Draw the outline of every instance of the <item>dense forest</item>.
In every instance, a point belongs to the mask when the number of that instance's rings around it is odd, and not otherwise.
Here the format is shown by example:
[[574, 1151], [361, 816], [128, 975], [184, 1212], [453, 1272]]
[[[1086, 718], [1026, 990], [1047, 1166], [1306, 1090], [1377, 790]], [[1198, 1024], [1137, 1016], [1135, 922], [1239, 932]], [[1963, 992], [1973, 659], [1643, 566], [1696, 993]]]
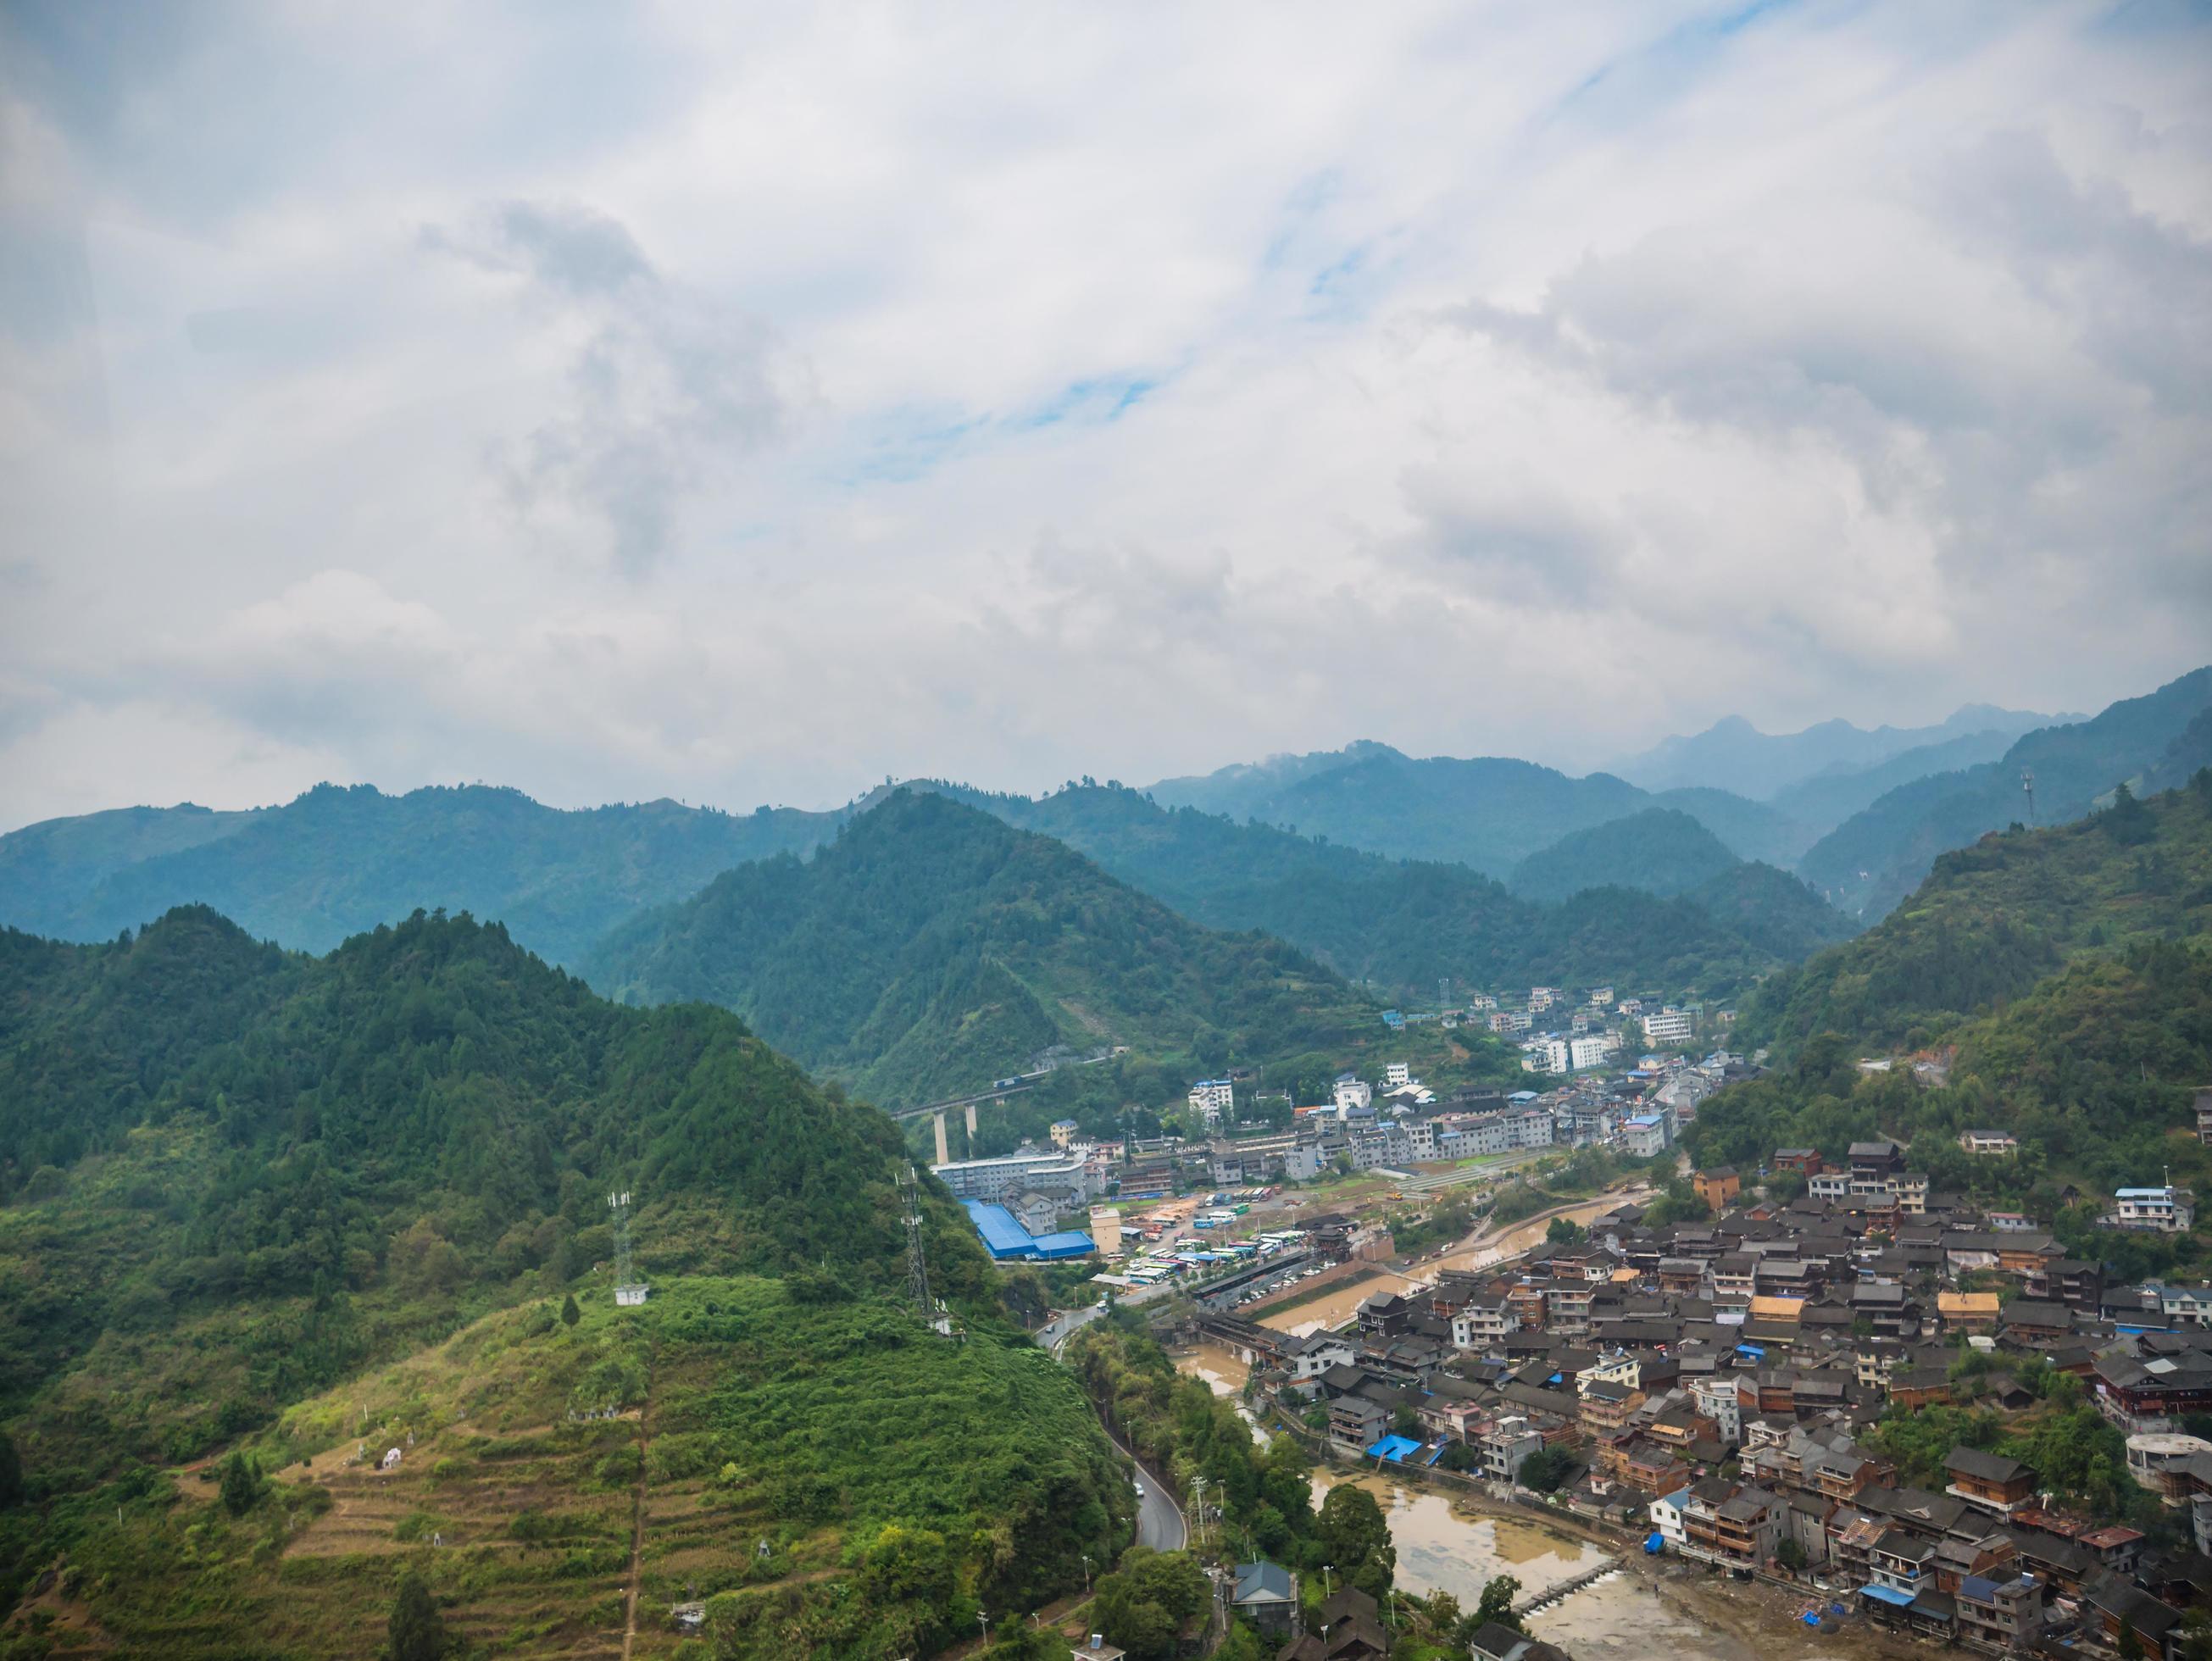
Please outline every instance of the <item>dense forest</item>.
[[1346, 1043], [1355, 1033], [1379, 1030], [1379, 1007], [1281, 940], [1212, 933], [1122, 884], [1057, 841], [1019, 831], [943, 795], [896, 791], [854, 820], [808, 861], [786, 857], [726, 872], [694, 900], [643, 916], [613, 936], [586, 965], [594, 984], [629, 1002], [708, 1000], [738, 1011], [777, 1047], [874, 1098], [894, 1104], [926, 1100], [1027, 1068], [1039, 1053], [1061, 1044], [1085, 1054], [1122, 1043], [1157, 1056], [1181, 1056], [1199, 1070]]
[[[66, 1485], [125, 1457], [184, 1458], [379, 1355], [407, 1351], [521, 1288], [574, 1281], [610, 1256], [605, 1194], [616, 1183], [638, 1189], [643, 1262], [768, 1273], [829, 1263], [861, 1285], [896, 1285], [903, 1247], [892, 1179], [904, 1151], [890, 1122], [815, 1085], [726, 1013], [696, 1006], [643, 1013], [614, 1007], [514, 946], [498, 927], [424, 916], [357, 939], [319, 961], [257, 943], [211, 912], [194, 908], [106, 946], [72, 946], [0, 934], [0, 1412], [35, 1427], [26, 1456], [40, 1480]], [[981, 1297], [990, 1283], [970, 1230], [951, 1204], [933, 1202], [933, 1238], [951, 1293]]]
[[1517, 864], [1507, 885], [1516, 895], [1540, 903], [1557, 904], [1585, 890], [1610, 885], [1636, 889], [1662, 897], [1682, 893], [1723, 874], [1740, 862], [1734, 852], [1697, 819], [1676, 808], [1650, 808], [1569, 835]]
[[1726, 996], [1781, 963], [1847, 936], [1852, 925], [1798, 881], [1767, 865], [1736, 862], [1689, 892], [1668, 898], [1620, 885], [1586, 890], [1559, 906], [1535, 905], [1465, 865], [1400, 861], [1259, 824], [1241, 824], [1189, 808], [1165, 810], [1133, 790], [1085, 783], [1036, 799], [931, 785], [1019, 826], [1053, 837], [1084, 852], [1109, 872], [1212, 928], [1261, 929], [1313, 953], [1342, 973], [1385, 993], [1428, 995], [1444, 979], [1464, 991], [1538, 983], [1582, 985], [1606, 982], [1671, 994], [1694, 989]]
[[[602, 1419], [653, 1392], [653, 1481], [686, 1483], [732, 1529], [699, 1540], [682, 1574], [758, 1597], [717, 1604], [720, 1653], [769, 1656], [796, 1622], [841, 1652], [890, 1657], [943, 1644], [986, 1597], [1042, 1599], [1079, 1583], [1083, 1550], [1102, 1559], [1127, 1537], [1127, 1497], [1073, 1382], [1002, 1321], [1008, 1287], [938, 1184], [921, 1183], [933, 1288], [962, 1313], [965, 1346], [930, 1336], [905, 1307], [900, 1133], [882, 1114], [816, 1085], [727, 1012], [696, 1004], [647, 1011], [617, 1007], [472, 919], [419, 915], [314, 959], [257, 941], [206, 908], [186, 908], [107, 945], [76, 946], [0, 933], [0, 1419], [22, 1477], [0, 1500], [0, 1593], [53, 1563], [104, 1621], [166, 1652], [229, 1654], [280, 1620], [311, 1654], [335, 1631], [314, 1615], [380, 1598], [391, 1558], [351, 1559], [287, 1590], [273, 1576], [277, 1551], [331, 1504], [302, 1462], [330, 1475], [362, 1433], [495, 1436], [427, 1459], [385, 1538], [488, 1527], [547, 1556], [447, 1554], [428, 1568], [440, 1598], [543, 1601], [549, 1630], [607, 1626], [603, 1581], [625, 1561], [636, 1435]], [[636, 1267], [662, 1293], [613, 1327], [608, 1192], [635, 1191]], [[243, 1439], [220, 1485], [181, 1496], [159, 1469]], [[857, 1604], [811, 1585], [850, 1548], [869, 1594]], [[514, 1516], [514, 1481], [562, 1510]]]
[[1745, 1043], [1771, 1044], [1786, 1054], [1822, 1031], [1841, 1031], [1865, 1046], [1915, 1045], [1970, 1013], [2026, 991], [2077, 953], [2116, 948], [2135, 940], [2212, 940], [2212, 772], [2199, 772], [2188, 785], [2140, 800], [2123, 785], [2110, 807], [2069, 824], [2033, 831], [2014, 829], [1942, 856], [1913, 897], [1868, 933], [1771, 977], [1746, 1006], [1741, 1030]]

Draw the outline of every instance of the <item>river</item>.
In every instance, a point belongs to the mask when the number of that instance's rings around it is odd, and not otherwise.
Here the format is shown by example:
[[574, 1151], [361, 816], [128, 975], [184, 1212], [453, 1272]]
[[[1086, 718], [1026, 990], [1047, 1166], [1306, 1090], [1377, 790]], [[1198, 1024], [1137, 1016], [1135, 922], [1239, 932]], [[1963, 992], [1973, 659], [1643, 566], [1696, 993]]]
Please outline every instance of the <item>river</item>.
[[[1411, 1275], [1387, 1269], [1329, 1291], [1310, 1302], [1256, 1317], [1261, 1323], [1297, 1336], [1339, 1328], [1353, 1318], [1360, 1304], [1383, 1290], [1409, 1293], [1433, 1282], [1441, 1269], [1482, 1269], [1523, 1255], [1545, 1242], [1549, 1219], [1517, 1225], [1500, 1235], [1415, 1264]], [[1625, 1196], [1615, 1192], [1576, 1205], [1564, 1214], [1583, 1225], [1622, 1204]]]
[[[1314, 1475], [1315, 1505], [1338, 1482], [1351, 1482], [1372, 1493], [1384, 1511], [1397, 1551], [1396, 1585], [1417, 1594], [1448, 1591], [1467, 1611], [1477, 1607], [1484, 1586], [1498, 1574], [1510, 1574], [1522, 1583], [1522, 1597], [1570, 1579], [1595, 1564], [1606, 1550], [1533, 1520], [1498, 1519], [1457, 1509], [1447, 1497], [1376, 1476], [1322, 1470]], [[1820, 1654], [1783, 1631], [1757, 1649], [1707, 1627], [1660, 1598], [1636, 1573], [1625, 1571], [1607, 1576], [1528, 1617], [1531, 1634], [1565, 1649], [1579, 1661], [1635, 1661], [1662, 1654], [1677, 1661], [1798, 1661]]]

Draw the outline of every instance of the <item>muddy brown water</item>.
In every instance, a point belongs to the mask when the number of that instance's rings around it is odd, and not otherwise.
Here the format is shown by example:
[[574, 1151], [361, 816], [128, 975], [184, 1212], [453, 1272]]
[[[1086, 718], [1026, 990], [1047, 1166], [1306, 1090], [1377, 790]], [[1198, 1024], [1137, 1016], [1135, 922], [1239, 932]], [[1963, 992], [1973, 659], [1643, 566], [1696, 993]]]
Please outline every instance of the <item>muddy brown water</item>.
[[[1536, 1522], [1493, 1518], [1458, 1509], [1443, 1494], [1418, 1490], [1384, 1477], [1322, 1470], [1313, 1478], [1316, 1506], [1339, 1482], [1350, 1482], [1372, 1494], [1384, 1511], [1397, 1551], [1396, 1584], [1413, 1592], [1449, 1591], [1468, 1611], [1477, 1607], [1484, 1586], [1498, 1574], [1510, 1574], [1522, 1583], [1522, 1599], [1574, 1578], [1607, 1555], [1620, 1555]], [[1682, 1661], [1798, 1661], [1820, 1653], [1782, 1631], [1756, 1649], [1662, 1601], [1638, 1575], [1625, 1571], [1607, 1575], [1528, 1617], [1531, 1634], [1565, 1649], [1579, 1661], [1633, 1661], [1660, 1655]]]

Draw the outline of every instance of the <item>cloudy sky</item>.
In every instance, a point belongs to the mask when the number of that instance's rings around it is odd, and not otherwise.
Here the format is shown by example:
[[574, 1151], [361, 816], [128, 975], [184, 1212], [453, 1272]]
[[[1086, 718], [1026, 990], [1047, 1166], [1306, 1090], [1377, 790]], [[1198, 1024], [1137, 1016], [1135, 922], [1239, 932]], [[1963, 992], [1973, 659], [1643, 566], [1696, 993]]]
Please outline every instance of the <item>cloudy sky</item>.
[[267, 802], [317, 782], [501, 782], [564, 805], [649, 796], [828, 806], [890, 773], [1035, 788], [1082, 772], [1134, 781], [1370, 735], [1419, 753], [1518, 754], [1580, 770], [1735, 711], [1774, 731], [1829, 716], [1921, 723], [1968, 701], [2094, 709], [2212, 658], [2212, 14], [2191, 4], [1839, 3], [999, 5], [0, 4], [0, 825], [134, 801]]

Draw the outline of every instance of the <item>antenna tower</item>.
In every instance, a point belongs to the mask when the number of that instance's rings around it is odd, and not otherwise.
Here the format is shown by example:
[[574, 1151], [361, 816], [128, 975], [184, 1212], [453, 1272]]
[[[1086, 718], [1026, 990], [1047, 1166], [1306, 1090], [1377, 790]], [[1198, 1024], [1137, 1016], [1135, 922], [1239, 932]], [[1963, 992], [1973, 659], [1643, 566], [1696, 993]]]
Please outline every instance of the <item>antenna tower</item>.
[[942, 1335], [954, 1336], [954, 1325], [945, 1305], [932, 1297], [928, 1284], [926, 1256], [918, 1199], [918, 1177], [910, 1164], [898, 1180], [908, 1240], [908, 1293], [925, 1323]]
[[629, 1222], [632, 1197], [628, 1189], [609, 1194], [608, 1204], [613, 1218], [616, 1255], [615, 1298], [617, 1306], [635, 1306], [645, 1303], [649, 1287], [638, 1281], [635, 1274]]
[[2027, 803], [2028, 827], [2032, 829], [2035, 827], [2034, 796], [2034, 775], [2032, 767], [2022, 770], [2021, 784]]

